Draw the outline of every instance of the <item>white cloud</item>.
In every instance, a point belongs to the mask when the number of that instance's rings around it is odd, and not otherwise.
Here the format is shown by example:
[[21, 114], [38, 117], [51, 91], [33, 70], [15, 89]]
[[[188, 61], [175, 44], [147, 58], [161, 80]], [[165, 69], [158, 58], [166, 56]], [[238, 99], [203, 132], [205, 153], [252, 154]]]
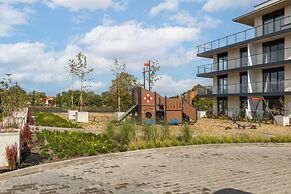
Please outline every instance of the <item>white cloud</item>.
[[156, 16], [157, 15], [162, 11], [172, 11], [177, 9], [179, 5], [179, 0], [165, 0], [165, 1], [152, 8], [150, 11], [150, 15], [152, 16]]
[[27, 9], [21, 10], [14, 7], [10, 5], [2, 4], [0, 4], [0, 37], [10, 36], [12, 34], [14, 26], [26, 24], [28, 23], [28, 16]]
[[[162, 79], [158, 81], [155, 85], [153, 89], [156, 91], [157, 91], [162, 95], [178, 95], [193, 88], [194, 85], [198, 84], [202, 84], [202, 80], [195, 79], [197, 80], [190, 79], [174, 80], [171, 76], [167, 75], [162, 75]], [[203, 84], [204, 85], [205, 85], [205, 81]]]
[[202, 18], [198, 19], [199, 18], [194, 18], [189, 12], [182, 10], [171, 16], [170, 19], [174, 21], [178, 24], [190, 27], [207, 28], [212, 28], [217, 26], [220, 22], [220, 20], [213, 18], [209, 16], [203, 16]]
[[116, 22], [109, 16], [111, 15], [105, 14], [104, 13], [101, 23], [103, 24], [101, 25], [108, 26], [112, 25]]
[[[172, 65], [176, 66], [189, 61], [189, 57], [185, 56], [189, 53], [186, 51], [182, 53], [179, 51], [181, 43], [190, 42], [194, 42], [198, 37], [200, 31], [199, 28], [177, 27], [146, 28], [140, 24], [135, 22], [128, 22], [120, 25], [108, 26], [98, 26], [83, 36], [80, 41], [86, 49], [86, 53], [88, 53], [88, 58], [92, 59], [91, 63], [101, 71], [109, 70], [112, 63], [113, 59], [117, 58], [127, 64], [128, 64], [129, 69], [136, 70], [140, 69], [140, 65], [146, 60], [151, 59], [156, 59], [164, 62], [160, 65]], [[179, 62], [178, 64], [173, 61], [169, 61], [169, 58], [179, 58]]]
[[[93, 77], [99, 74], [109, 73], [111, 67], [113, 63], [113, 59], [117, 58], [121, 61], [127, 64], [130, 71], [135, 70], [140, 70], [144, 62], [149, 59], [157, 59], [162, 66], [172, 67], [181, 65], [191, 61], [194, 55], [191, 50], [187, 50], [180, 45], [185, 42], [193, 42], [199, 34], [199, 29], [186, 27], [173, 27], [147, 28], [136, 22], [129, 22], [120, 25], [108, 26], [98, 26], [69, 44], [63, 51], [55, 51], [49, 50], [47, 45], [37, 42], [33, 43], [25, 42], [21, 42], [13, 44], [0, 44], [0, 74], [12, 73], [17, 80], [29, 83], [52, 83], [56, 84], [64, 82], [70, 83], [70, 77], [66, 68], [68, 60], [75, 57], [79, 51], [83, 51], [88, 59], [88, 65], [94, 68], [94, 72]], [[100, 83], [92, 85], [94, 90], [101, 87]]]
[[81, 82], [82, 81], [75, 81], [72, 87], [71, 87], [68, 89], [79, 90], [81, 89], [81, 85], [83, 87], [85, 91], [91, 91], [96, 92], [96, 91], [105, 87], [105, 83], [101, 82], [95, 82], [87, 81], [83, 82], [83, 86]]
[[47, 5], [52, 8], [60, 7], [64, 7], [69, 9], [72, 11], [79, 11], [84, 9], [93, 11], [102, 9], [104, 10], [111, 7], [117, 10], [122, 10], [126, 4], [122, 1], [104, 0], [46, 0]]
[[244, 7], [248, 7], [256, 4], [260, 2], [262, 2], [262, 0], [209, 0], [204, 4], [203, 9], [204, 11], [211, 12], [221, 11], [231, 9], [240, 9]]
[[68, 45], [66, 49], [62, 52], [58, 52], [48, 51], [46, 45], [38, 42], [34, 43], [21, 42], [14, 44], [0, 44], [0, 64], [1, 68], [0, 73], [2, 75], [6, 73], [12, 73], [14, 77], [17, 81], [24, 81], [32, 83], [60, 82], [68, 79], [67, 72], [65, 67], [68, 59], [73, 57], [80, 50], [76, 46]]

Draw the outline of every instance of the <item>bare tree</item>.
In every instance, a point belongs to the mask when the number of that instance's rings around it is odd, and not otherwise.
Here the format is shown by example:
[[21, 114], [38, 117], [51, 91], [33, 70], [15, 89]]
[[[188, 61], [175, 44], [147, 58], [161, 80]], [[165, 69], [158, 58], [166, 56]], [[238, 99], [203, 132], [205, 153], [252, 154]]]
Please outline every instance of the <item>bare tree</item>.
[[88, 68], [87, 65], [87, 57], [81, 52], [79, 52], [76, 57], [76, 59], [70, 59], [68, 62], [69, 70], [70, 74], [74, 77], [76, 77], [79, 79], [81, 84], [80, 88], [81, 92], [80, 99], [80, 110], [84, 109], [83, 108], [83, 91], [85, 87], [84, 84], [84, 82], [88, 80], [86, 80], [87, 75], [93, 72], [93, 68]]

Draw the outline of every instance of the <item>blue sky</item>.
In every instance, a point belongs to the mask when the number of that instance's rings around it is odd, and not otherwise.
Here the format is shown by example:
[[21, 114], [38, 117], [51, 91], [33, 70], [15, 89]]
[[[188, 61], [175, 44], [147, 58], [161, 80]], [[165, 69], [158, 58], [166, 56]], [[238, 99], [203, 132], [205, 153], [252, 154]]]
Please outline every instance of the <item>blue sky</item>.
[[97, 93], [107, 90], [113, 77], [110, 69], [116, 57], [121, 63], [127, 64], [127, 70], [141, 80], [143, 63], [148, 60], [158, 60], [161, 66], [162, 79], [156, 84], [155, 89], [159, 92], [166, 95], [174, 95], [189, 89], [196, 83], [209, 84], [211, 80], [204, 80], [196, 77], [198, 65], [210, 63], [212, 61], [196, 58], [195, 51], [197, 45], [247, 28], [249, 27], [234, 23], [232, 19], [252, 9], [253, 5], [263, 1], [261, 0], [242, 0], [238, 1], [232, 0], [0, 0], [0, 73], [2, 77], [7, 73], [12, 73], [14, 78], [28, 91], [43, 91], [50, 95], [66, 90], [72, 87], [77, 90], [80, 84], [77, 80], [72, 81], [66, 69], [67, 61], [72, 58], [80, 51], [87, 55], [89, 65], [94, 68], [94, 73], [90, 75], [91, 90]]

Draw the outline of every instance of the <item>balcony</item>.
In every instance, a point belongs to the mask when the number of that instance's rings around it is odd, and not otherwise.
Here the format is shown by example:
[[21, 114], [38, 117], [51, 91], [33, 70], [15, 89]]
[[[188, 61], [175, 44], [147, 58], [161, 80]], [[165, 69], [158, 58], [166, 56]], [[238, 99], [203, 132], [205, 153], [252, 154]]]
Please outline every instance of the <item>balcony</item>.
[[286, 31], [290, 31], [291, 29], [291, 16], [288, 16], [274, 21], [242, 31], [234, 34], [229, 35], [225, 37], [197, 46], [198, 50], [198, 54], [196, 55], [203, 57], [202, 53], [205, 53], [218, 49], [247, 41], [250, 41], [254, 39], [263, 37], [268, 35], [271, 36], [277, 33], [282, 33]]
[[278, 63], [282, 65], [291, 62], [291, 48], [287, 48], [283, 50], [279, 50], [271, 52], [252, 55], [248, 57], [240, 58], [233, 59], [225, 61], [223, 64], [215, 63], [208, 64], [206, 65], [198, 66], [198, 77], [211, 77], [216, 74], [222, 73], [226, 73], [227, 71], [236, 70], [245, 70], [253, 68], [257, 68], [263, 66], [269, 66], [278, 64]]
[[239, 83], [235, 84], [231, 84], [220, 86], [207, 86], [199, 88], [198, 95], [201, 96], [229, 96], [233, 95], [246, 96], [256, 95], [267, 96], [276, 96], [288, 94], [291, 95], [291, 80], [282, 80], [284, 81], [266, 82], [254, 82], [247, 84], [248, 83], [243, 84]]

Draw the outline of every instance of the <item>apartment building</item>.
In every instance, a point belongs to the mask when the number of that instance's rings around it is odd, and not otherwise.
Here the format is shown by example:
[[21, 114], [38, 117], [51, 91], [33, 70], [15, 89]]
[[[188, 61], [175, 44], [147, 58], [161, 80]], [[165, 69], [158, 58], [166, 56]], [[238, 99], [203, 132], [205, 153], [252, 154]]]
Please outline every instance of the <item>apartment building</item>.
[[[289, 110], [291, 113], [291, 0], [268, 0], [254, 7], [254, 10], [234, 19], [234, 21], [251, 27], [241, 32], [237, 32], [227, 36], [198, 46], [198, 52], [197, 56], [212, 59], [212, 64], [203, 65], [198, 67], [198, 77], [210, 78], [213, 79], [213, 85], [205, 87], [203, 90], [199, 91], [199, 96], [210, 97], [214, 98], [213, 113], [217, 115], [226, 115], [230, 116], [247, 107], [250, 107], [252, 97], [264, 97], [269, 107], [284, 110], [287, 115]], [[267, 106], [262, 104], [259, 105], [259, 110], [264, 110]]]

